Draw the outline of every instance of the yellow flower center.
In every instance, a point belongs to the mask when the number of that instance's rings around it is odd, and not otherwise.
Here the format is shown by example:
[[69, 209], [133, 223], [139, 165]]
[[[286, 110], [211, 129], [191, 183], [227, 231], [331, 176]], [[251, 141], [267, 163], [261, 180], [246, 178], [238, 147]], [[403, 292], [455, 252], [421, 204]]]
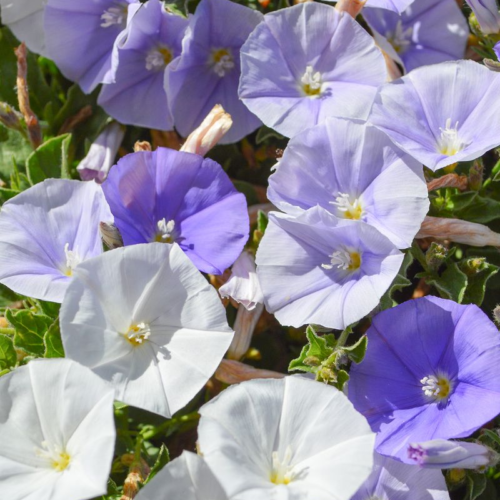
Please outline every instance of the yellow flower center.
[[128, 331], [125, 335], [125, 339], [135, 347], [143, 345], [145, 341], [147, 341], [151, 334], [151, 331], [149, 325], [143, 322], [131, 325]]

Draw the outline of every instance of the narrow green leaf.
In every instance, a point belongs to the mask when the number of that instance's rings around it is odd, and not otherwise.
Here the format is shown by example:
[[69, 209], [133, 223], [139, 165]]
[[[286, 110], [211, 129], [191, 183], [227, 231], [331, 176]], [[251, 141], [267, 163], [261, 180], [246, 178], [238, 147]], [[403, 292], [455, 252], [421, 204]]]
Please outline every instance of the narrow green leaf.
[[163, 444], [162, 444], [159, 452], [158, 457], [155, 463], [151, 469], [150, 473], [144, 484], [145, 485], [152, 480], [155, 476], [164, 466], [170, 462], [170, 455], [167, 447]]

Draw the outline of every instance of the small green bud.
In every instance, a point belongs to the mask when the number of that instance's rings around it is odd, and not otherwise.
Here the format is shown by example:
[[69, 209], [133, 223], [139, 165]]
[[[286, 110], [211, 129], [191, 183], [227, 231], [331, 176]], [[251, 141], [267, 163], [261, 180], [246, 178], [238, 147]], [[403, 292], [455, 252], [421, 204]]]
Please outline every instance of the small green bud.
[[333, 370], [327, 367], [322, 366], [317, 372], [316, 375], [316, 380], [325, 382], [326, 383], [335, 382], [336, 380], [336, 376]]
[[448, 249], [440, 243], [432, 242], [431, 246], [427, 251], [425, 255], [426, 262], [430, 269], [434, 271], [437, 271], [447, 258], [448, 254]]
[[482, 270], [484, 266], [485, 262], [485, 258], [481, 257], [474, 257], [461, 262], [459, 266], [462, 272], [466, 274], [469, 277], [473, 276]]
[[23, 118], [22, 114], [17, 111], [8, 104], [0, 101], [0, 122], [8, 128], [22, 132], [24, 131], [23, 124]]
[[308, 366], [318, 366], [321, 364], [321, 360], [315, 356], [308, 356], [304, 359], [303, 363]]
[[455, 490], [462, 486], [466, 479], [466, 471], [463, 469], [449, 469], [446, 474], [446, 480], [450, 490]]

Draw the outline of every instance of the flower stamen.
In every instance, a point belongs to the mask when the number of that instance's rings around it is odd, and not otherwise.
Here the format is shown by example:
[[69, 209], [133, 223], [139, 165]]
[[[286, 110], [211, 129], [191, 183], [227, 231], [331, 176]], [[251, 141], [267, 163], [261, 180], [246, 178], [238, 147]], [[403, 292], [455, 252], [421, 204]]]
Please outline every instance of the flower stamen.
[[320, 72], [313, 73], [313, 67], [308, 65], [304, 74], [301, 79], [302, 87], [303, 92], [308, 96], [315, 97], [313, 96], [318, 96], [321, 92], [322, 81]]
[[289, 445], [285, 451], [283, 459], [281, 460], [277, 451], [272, 452], [272, 471], [270, 477], [271, 482], [277, 485], [281, 485], [282, 484], [287, 485], [294, 479], [295, 475], [293, 468], [290, 464], [292, 457], [292, 451]]
[[339, 192], [337, 197], [336, 197], [335, 201], [329, 203], [337, 207], [337, 208], [342, 214], [344, 218], [349, 219], [357, 220], [361, 219], [363, 213], [363, 209], [360, 201], [357, 197], [351, 203], [349, 194]]
[[58, 472], [62, 472], [69, 466], [71, 459], [70, 455], [62, 448], [56, 445], [53, 445], [45, 441], [41, 443], [41, 448], [35, 448], [35, 454], [41, 458], [46, 459], [52, 468]]
[[171, 243], [175, 242], [177, 236], [175, 229], [175, 221], [171, 220], [167, 222], [165, 218], [157, 222], [157, 228], [158, 232], [155, 239], [156, 242], [167, 243]]
[[173, 57], [171, 50], [167, 47], [161, 46], [152, 49], [148, 54], [146, 58], [146, 69], [149, 71], [160, 71], [164, 70], [167, 65], [172, 61]]
[[69, 250], [69, 243], [66, 243], [64, 248], [66, 259], [66, 269], [64, 270], [64, 274], [69, 277], [73, 275], [73, 270], [84, 260], [78, 255], [76, 247], [74, 250]]
[[436, 376], [434, 375], [430, 375], [421, 379], [420, 382], [422, 385], [422, 390], [426, 396], [433, 399], [437, 401], [442, 401], [446, 402], [453, 389], [453, 383], [447, 376], [441, 375]]
[[144, 341], [148, 340], [151, 334], [151, 330], [149, 325], [143, 322], [141, 322], [136, 324], [132, 324], [129, 329], [125, 336], [130, 343], [135, 346], [139, 346], [143, 344]]
[[346, 249], [342, 249], [332, 253], [330, 256], [331, 262], [330, 264], [321, 264], [321, 268], [329, 270], [334, 268], [332, 267], [336, 267], [343, 270], [356, 271], [361, 265], [361, 254], [356, 251], [350, 251]]
[[438, 151], [442, 154], [448, 156], [452, 156], [463, 150], [467, 145], [466, 143], [460, 140], [458, 128], [459, 122], [457, 121], [453, 129], [451, 126], [452, 123], [451, 118], [448, 118], [446, 122], [445, 128], [440, 127], [441, 132], [440, 137], [438, 141]]
[[233, 55], [229, 49], [217, 49], [212, 52], [209, 63], [212, 65], [213, 70], [218, 76], [222, 78], [229, 72], [234, 69], [235, 65]]
[[106, 28], [114, 26], [119, 25], [121, 26], [125, 24], [127, 15], [128, 5], [124, 5], [120, 7], [118, 6], [110, 7], [106, 10], [105, 10], [101, 16], [101, 27]]
[[394, 48], [394, 49], [398, 54], [402, 54], [408, 49], [411, 44], [413, 33], [413, 27], [411, 26], [404, 30], [403, 29], [403, 24], [401, 20], [399, 20], [393, 33], [389, 33], [387, 36], [388, 40]]

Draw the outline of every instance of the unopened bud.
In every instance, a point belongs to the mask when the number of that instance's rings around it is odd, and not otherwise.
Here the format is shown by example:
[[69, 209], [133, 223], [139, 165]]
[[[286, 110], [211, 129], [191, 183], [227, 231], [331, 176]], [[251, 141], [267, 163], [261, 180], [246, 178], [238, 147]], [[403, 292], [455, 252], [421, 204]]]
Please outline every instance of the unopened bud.
[[22, 114], [17, 111], [8, 104], [0, 101], [0, 122], [8, 128], [19, 131], [20, 132], [24, 132], [23, 123], [23, 118]]
[[243, 304], [239, 305], [235, 323], [233, 327], [235, 333], [227, 354], [230, 359], [240, 360], [247, 352], [250, 346], [254, 331], [258, 321], [264, 309], [264, 305], [258, 302], [252, 310], [248, 310]]
[[500, 326], [500, 305], [498, 305], [494, 308], [493, 313], [493, 317], [497, 325]]
[[152, 151], [152, 148], [151, 144], [147, 141], [136, 141], [136, 143], [134, 145], [134, 152], [147, 151]]
[[484, 167], [482, 159], [477, 159], [472, 166], [469, 171], [469, 188], [474, 191], [478, 191], [482, 187]]
[[303, 361], [304, 364], [308, 366], [313, 366], [311, 367], [319, 366], [321, 363], [320, 359], [315, 356], [307, 356]]
[[430, 237], [439, 240], [447, 240], [472, 246], [480, 247], [489, 246], [500, 247], [500, 234], [494, 232], [487, 227], [481, 224], [455, 219], [431, 217], [427, 215], [416, 237], [417, 239], [428, 238]]
[[484, 268], [485, 266], [486, 259], [481, 257], [475, 257], [466, 260], [460, 263], [460, 268], [468, 277], [472, 277]]
[[447, 259], [448, 249], [441, 244], [434, 242], [433, 241], [431, 245], [427, 251], [425, 255], [427, 265], [434, 271], [437, 271], [443, 262]]
[[496, 0], [466, 0], [473, 12], [469, 18], [469, 24], [473, 33], [480, 36], [483, 35], [488, 35], [500, 33], [500, 15], [498, 6]]
[[110, 223], [101, 222], [99, 225], [100, 234], [102, 239], [105, 244], [110, 250], [122, 247], [124, 246], [123, 240], [121, 235], [118, 229], [114, 224]]
[[495, 464], [498, 460], [498, 455], [492, 450], [484, 445], [462, 441], [451, 441], [439, 439], [418, 443], [413, 443], [408, 446], [408, 457], [416, 462], [421, 466], [426, 468], [449, 469], [481, 469]]
[[216, 105], [207, 116], [196, 130], [191, 133], [183, 145], [180, 150], [186, 152], [194, 153], [203, 156], [218, 143], [231, 127], [233, 122], [231, 116], [225, 112], [221, 105]]
[[363, 8], [367, 0], [338, 0], [335, 9], [340, 12], [344, 12], [348, 13], [351, 17], [356, 18]]

